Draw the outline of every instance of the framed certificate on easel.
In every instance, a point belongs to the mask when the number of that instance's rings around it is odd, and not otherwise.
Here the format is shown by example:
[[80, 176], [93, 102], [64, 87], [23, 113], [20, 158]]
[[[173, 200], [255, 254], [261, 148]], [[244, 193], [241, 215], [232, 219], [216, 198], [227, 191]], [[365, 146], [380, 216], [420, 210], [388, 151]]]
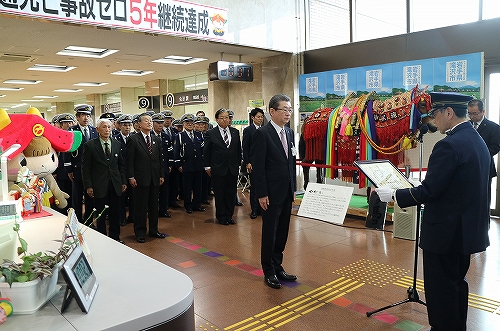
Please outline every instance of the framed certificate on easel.
[[388, 160], [382, 159], [378, 159], [376, 160], [359, 160], [354, 162], [354, 163], [370, 181], [376, 187], [386, 186], [393, 189], [410, 188], [414, 186], [394, 164]]

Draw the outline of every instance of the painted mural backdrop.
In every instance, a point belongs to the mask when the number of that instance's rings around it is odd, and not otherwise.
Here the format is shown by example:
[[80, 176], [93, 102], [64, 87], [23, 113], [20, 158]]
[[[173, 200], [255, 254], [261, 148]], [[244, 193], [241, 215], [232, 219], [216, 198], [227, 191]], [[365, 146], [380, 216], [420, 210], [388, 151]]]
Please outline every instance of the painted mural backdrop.
[[427, 116], [431, 103], [429, 92], [435, 91], [464, 93], [480, 99], [483, 76], [483, 53], [475, 53], [439, 58], [393, 63], [307, 74], [299, 76], [300, 113], [303, 124], [301, 131], [305, 147], [304, 163], [319, 163], [335, 166], [326, 168], [326, 176], [364, 185], [364, 179], [352, 165], [355, 160], [389, 159], [397, 166], [408, 165], [406, 152], [417, 146], [419, 130], [425, 126], [425, 132], [435, 132], [436, 128]]

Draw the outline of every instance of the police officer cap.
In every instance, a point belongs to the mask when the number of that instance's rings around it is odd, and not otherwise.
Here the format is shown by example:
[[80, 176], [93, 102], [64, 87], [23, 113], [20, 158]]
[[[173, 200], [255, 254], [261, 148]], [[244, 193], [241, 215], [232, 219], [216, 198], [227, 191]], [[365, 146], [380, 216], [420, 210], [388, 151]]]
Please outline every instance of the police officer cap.
[[192, 114], [185, 114], [181, 117], [180, 122], [184, 123], [182, 122], [189, 121], [193, 121], [195, 120], [195, 116]]
[[105, 113], [100, 116], [100, 119], [108, 119], [114, 121], [112, 120], [116, 120], [116, 118], [115, 114], [111, 113]]
[[57, 114], [55, 115], [54, 115], [51, 121], [51, 123], [57, 123], [58, 121], [60, 116], [64, 114]]
[[67, 122], [74, 122], [75, 120], [75, 119], [74, 115], [67, 113], [63, 113], [65, 114], [60, 114], [58, 118], [58, 122], [60, 123]]
[[139, 118], [140, 114], [134, 114], [132, 117], [132, 123], [136, 123], [139, 122]]
[[209, 117], [206, 116], [202, 116], [203, 122], [204, 123], [209, 124], [210, 122], [210, 121]]
[[91, 105], [86, 104], [82, 104], [75, 107], [74, 110], [76, 114], [81, 113], [91, 115], [93, 108]]
[[155, 113], [153, 110], [148, 110], [143, 113], [144, 114], [145, 114], [152, 117]]
[[164, 119], [165, 119], [164, 115], [160, 113], [157, 113], [152, 116], [152, 121], [155, 122], [159, 122], [163, 123]]
[[175, 120], [171, 123], [175, 126], [182, 126], [182, 122], [178, 119]]
[[132, 123], [132, 116], [128, 114], [124, 114], [120, 116], [117, 120], [117, 121], [119, 124], [128, 123]]
[[196, 116], [194, 122], [195, 124], [199, 123], [203, 123], [204, 122], [203, 120], [203, 116]]
[[467, 110], [467, 105], [469, 101], [474, 97], [458, 93], [450, 92], [430, 92], [431, 99], [432, 105], [432, 110], [437, 110], [443, 108], [450, 107], [457, 111], [462, 112]]
[[228, 113], [229, 118], [233, 118], [234, 116], [234, 111], [228, 109], [227, 111]]
[[164, 118], [173, 118], [173, 112], [169, 110], [165, 110], [160, 113], [163, 114]]

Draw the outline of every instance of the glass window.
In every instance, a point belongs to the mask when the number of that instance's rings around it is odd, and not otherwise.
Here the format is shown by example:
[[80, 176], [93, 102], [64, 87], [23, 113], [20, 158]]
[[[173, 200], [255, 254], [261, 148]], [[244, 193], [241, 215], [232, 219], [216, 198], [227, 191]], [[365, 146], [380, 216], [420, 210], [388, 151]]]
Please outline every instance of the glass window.
[[[479, 16], [479, 0], [469, 0], [465, 1], [449, 0], [411, 0], [411, 21], [410, 32], [420, 31], [472, 22], [478, 21]], [[499, 0], [490, 0], [496, 2]]]
[[406, 2], [399, 0], [355, 0], [356, 5], [355, 10], [355, 29], [353, 40], [360, 41], [379, 38], [406, 33]]
[[487, 19], [496, 18], [500, 17], [500, 1], [496, 0], [483, 0], [482, 3], [483, 1], [482, 19]]
[[309, 29], [308, 40], [306, 47], [308, 50], [350, 43], [350, 29], [349, 4], [349, 0], [309, 0]]

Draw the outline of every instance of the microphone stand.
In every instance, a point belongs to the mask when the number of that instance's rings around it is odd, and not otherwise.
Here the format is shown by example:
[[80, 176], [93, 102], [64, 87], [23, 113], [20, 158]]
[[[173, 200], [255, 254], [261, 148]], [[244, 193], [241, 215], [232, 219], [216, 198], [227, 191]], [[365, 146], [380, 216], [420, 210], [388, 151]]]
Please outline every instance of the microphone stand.
[[[411, 302], [415, 302], [426, 306], [426, 303], [420, 299], [416, 284], [417, 280], [418, 257], [419, 247], [418, 242], [420, 228], [421, 210], [421, 204], [417, 204], [416, 237], [415, 242], [414, 255], [413, 278], [413, 283], [407, 290], [408, 297], [406, 299], [369, 312], [366, 312], [366, 316], [369, 317], [374, 314], [387, 309], [406, 303]], [[419, 158], [419, 181], [423, 180], [422, 179], [422, 169], [423, 147], [423, 136], [428, 130], [427, 125], [426, 128], [420, 132], [416, 140], [420, 143]]]

